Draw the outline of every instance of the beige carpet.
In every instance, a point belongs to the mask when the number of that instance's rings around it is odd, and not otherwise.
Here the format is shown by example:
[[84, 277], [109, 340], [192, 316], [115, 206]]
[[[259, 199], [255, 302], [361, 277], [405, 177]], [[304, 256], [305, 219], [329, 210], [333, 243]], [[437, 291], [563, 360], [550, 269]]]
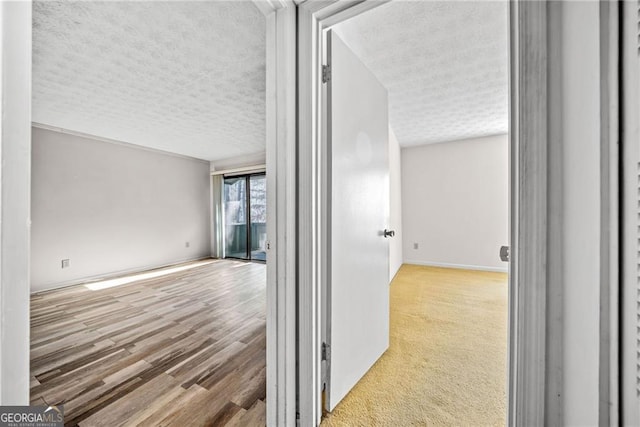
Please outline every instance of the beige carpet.
[[468, 426], [504, 425], [506, 420], [507, 319], [507, 274], [404, 265], [396, 276], [391, 286], [390, 347], [359, 383], [323, 421], [321, 426], [412, 426], [435, 425]]

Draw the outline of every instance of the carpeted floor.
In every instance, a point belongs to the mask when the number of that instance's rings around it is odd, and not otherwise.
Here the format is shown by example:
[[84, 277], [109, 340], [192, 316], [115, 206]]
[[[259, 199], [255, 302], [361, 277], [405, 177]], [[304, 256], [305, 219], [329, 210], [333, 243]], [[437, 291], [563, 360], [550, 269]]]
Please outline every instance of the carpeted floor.
[[504, 425], [506, 420], [507, 324], [507, 274], [407, 265], [403, 265], [391, 286], [390, 346], [388, 350], [337, 407], [322, 421], [322, 426], [420, 426], [429, 425], [474, 426]]

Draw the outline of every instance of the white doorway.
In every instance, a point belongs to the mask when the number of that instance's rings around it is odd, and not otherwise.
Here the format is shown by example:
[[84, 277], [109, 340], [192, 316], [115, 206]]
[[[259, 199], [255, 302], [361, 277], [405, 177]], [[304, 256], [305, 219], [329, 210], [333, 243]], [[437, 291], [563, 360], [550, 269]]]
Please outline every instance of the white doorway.
[[[301, 269], [300, 316], [300, 374], [301, 382], [300, 411], [302, 423], [319, 423], [326, 375], [322, 369], [323, 339], [329, 326], [323, 327], [323, 319], [328, 317], [328, 310], [322, 307], [323, 293], [321, 284], [329, 280], [332, 272], [323, 261], [329, 243], [326, 234], [331, 222], [323, 218], [326, 200], [331, 199], [331, 187], [323, 181], [322, 174], [327, 172], [324, 163], [329, 156], [326, 151], [328, 144], [322, 133], [327, 119], [322, 108], [323, 90], [322, 79], [327, 58], [323, 54], [322, 46], [323, 34], [337, 24], [381, 5], [381, 2], [365, 2], [350, 6], [333, 4], [325, 7], [301, 4], [299, 16], [299, 47], [300, 105], [310, 123], [300, 121], [300, 138], [314, 142], [306, 146], [301, 146], [301, 162], [309, 161], [318, 177], [309, 183], [303, 182], [304, 191], [309, 191], [312, 205], [302, 207], [301, 228], [308, 229], [311, 237], [309, 255], [303, 255], [304, 262]], [[546, 191], [545, 186], [532, 182], [542, 177], [519, 174], [522, 163], [520, 147], [528, 141], [528, 133], [543, 123], [532, 123], [531, 128], [517, 121], [520, 105], [516, 91], [512, 91], [510, 105], [511, 129], [519, 129], [510, 138], [510, 156], [511, 240], [511, 252], [520, 256], [510, 258], [511, 273], [516, 272], [520, 264], [537, 265], [538, 269], [527, 269], [524, 275], [512, 275], [513, 280], [533, 280], [544, 272], [544, 266], [535, 261], [540, 254], [519, 249], [521, 242], [526, 240], [529, 249], [546, 244], [532, 235], [516, 231], [523, 217], [542, 214], [546, 207], [536, 205], [536, 198], [520, 198], [521, 191], [534, 192]], [[517, 357], [535, 357], [535, 342], [540, 336], [522, 335], [522, 331], [515, 332], [514, 325], [536, 328], [536, 322], [544, 322], [542, 307], [537, 303], [528, 307], [532, 310], [520, 310], [522, 299], [542, 301], [544, 297], [537, 288], [529, 288], [527, 294], [510, 292], [509, 381], [509, 416], [513, 417], [538, 399], [544, 399], [544, 394], [520, 400], [525, 394], [517, 394], [513, 391], [531, 381], [539, 381], [541, 373], [518, 371]], [[517, 67], [511, 62], [510, 75], [512, 87], [543, 85], [543, 80], [529, 80], [525, 83], [518, 79], [521, 73], [534, 72], [535, 64], [524, 57]], [[510, 8], [509, 28], [511, 43], [511, 57], [517, 51], [520, 29], [516, 23], [524, 9], [520, 6]], [[544, 14], [544, 8], [533, 8], [525, 10], [537, 19]], [[514, 319], [529, 316], [533, 323], [523, 323]], [[544, 102], [544, 99], [527, 99], [527, 105]], [[547, 162], [541, 157], [531, 158], [526, 162]], [[521, 205], [529, 205], [525, 211], [516, 207]], [[534, 55], [544, 55], [544, 51], [536, 51]], [[496, 258], [500, 248], [495, 247]], [[524, 348], [529, 349], [520, 356]], [[329, 345], [330, 352], [336, 351]], [[512, 281], [510, 289], [515, 289]]]
[[[437, 407], [439, 413], [450, 413], [452, 423], [477, 422], [491, 424], [506, 419], [506, 396], [507, 276], [494, 274], [491, 278], [471, 270], [507, 272], [507, 264], [498, 257], [500, 247], [508, 245], [508, 9], [506, 3], [477, 3], [391, 2], [331, 27], [326, 34], [326, 60], [323, 66], [327, 132], [326, 187], [328, 192], [326, 281], [323, 350], [324, 408], [329, 411], [358, 383], [337, 414], [345, 414], [348, 406], [368, 409], [354, 412], [353, 423], [365, 423], [363, 411], [367, 420], [397, 418], [404, 423], [437, 421], [414, 413], [417, 409], [399, 403], [412, 401], [412, 392], [429, 400], [432, 393], [417, 386], [407, 387], [416, 378], [439, 389], [443, 404]], [[467, 298], [481, 300], [493, 294], [496, 322], [486, 323], [486, 339], [465, 350], [464, 345], [448, 356], [453, 366], [469, 369], [467, 395], [437, 385], [456, 381], [453, 372], [440, 382], [438, 369], [428, 370], [439, 345], [444, 350], [457, 346], [458, 341], [445, 342], [437, 335], [476, 310], [475, 305], [465, 306]], [[389, 142], [379, 150], [388, 158], [394, 144], [402, 147], [402, 164], [386, 165], [382, 181], [371, 168], [377, 158], [371, 135], [377, 125], [379, 138]], [[391, 211], [399, 207], [377, 200], [392, 193], [390, 175], [402, 174], [401, 200], [403, 221], [392, 231], [386, 230]], [[495, 315], [490, 311], [473, 323], [450, 332], [461, 342], [475, 342], [483, 321]], [[417, 320], [439, 311], [437, 299], [451, 300], [450, 318], [432, 318], [443, 326], [435, 330]], [[387, 278], [396, 274], [398, 265], [391, 266], [392, 250], [404, 236], [403, 258], [407, 267], [398, 272], [400, 285], [390, 286]], [[433, 297], [420, 311], [415, 305], [426, 297], [417, 290], [413, 304], [396, 295], [418, 289]], [[478, 285], [456, 293], [450, 288], [475, 279]], [[489, 360], [474, 360], [472, 355], [482, 354], [499, 347]], [[334, 413], [326, 421], [339, 424], [347, 421]], [[455, 400], [467, 402], [468, 411], [456, 410]], [[425, 368], [408, 375], [408, 367], [426, 363]], [[380, 396], [404, 395], [393, 404]], [[392, 413], [372, 408], [381, 406], [399, 409]], [[377, 245], [383, 245], [381, 260], [375, 256]], [[414, 345], [415, 352], [402, 352], [406, 345]], [[385, 366], [404, 366], [395, 370], [385, 372]], [[408, 321], [405, 316], [416, 318], [416, 328]], [[499, 396], [485, 401], [474, 396]], [[371, 224], [366, 219], [372, 215], [380, 216]], [[433, 348], [420, 346], [422, 342], [433, 342]], [[403, 339], [409, 333], [414, 333], [414, 341]], [[470, 381], [479, 370], [483, 376]], [[391, 334], [395, 338], [386, 353]], [[396, 389], [395, 380], [406, 385]], [[405, 283], [413, 277], [413, 287]]]
[[[0, 17], [2, 24], [3, 87], [1, 93], [3, 101], [2, 146], [2, 157], [11, 167], [3, 167], [3, 184], [12, 197], [2, 199], [3, 203], [2, 240], [3, 249], [2, 288], [2, 343], [0, 377], [0, 401], [4, 404], [27, 404], [29, 400], [29, 273], [30, 183], [31, 111], [32, 1], [0, 4]], [[282, 201], [285, 191], [284, 181], [292, 173], [287, 165], [287, 157], [293, 162], [293, 156], [273, 152], [277, 142], [294, 132], [292, 126], [277, 129], [270, 124], [267, 128], [267, 168], [282, 169], [278, 174], [284, 183], [277, 185], [274, 173], [267, 186], [275, 188], [269, 195], [268, 204], [273, 207], [267, 226], [272, 240], [273, 260], [267, 268], [270, 283], [276, 283], [277, 270], [284, 274], [286, 244], [276, 245], [279, 240], [276, 230], [283, 230], [286, 221], [276, 221], [276, 211], [284, 208]], [[293, 341], [293, 328], [284, 326], [284, 319], [276, 319], [276, 307], [274, 302], [268, 311], [268, 327], [270, 356], [268, 379], [271, 414], [276, 417], [276, 402], [295, 401], [293, 376], [288, 377], [289, 392], [284, 383], [284, 372], [286, 363], [273, 363], [277, 345], [284, 346], [286, 342]], [[284, 113], [276, 118], [276, 84], [280, 83], [280, 92], [291, 91], [276, 75], [275, 47], [278, 42], [275, 37], [275, 27], [290, 25], [295, 17], [294, 8], [280, 10], [283, 5], [265, 5], [259, 9], [265, 14], [267, 22], [268, 72], [266, 113], [271, 124], [284, 119]], [[268, 299], [272, 302], [277, 298], [285, 299], [285, 292], [270, 287]], [[276, 252], [281, 258], [281, 265], [276, 267]], [[295, 41], [295, 33], [291, 33], [290, 39]], [[294, 287], [292, 282], [287, 289], [291, 291]], [[284, 57], [280, 51], [280, 61]], [[291, 413], [289, 420], [296, 415]], [[279, 414], [285, 413], [278, 408]], [[295, 320], [291, 314], [291, 323]]]

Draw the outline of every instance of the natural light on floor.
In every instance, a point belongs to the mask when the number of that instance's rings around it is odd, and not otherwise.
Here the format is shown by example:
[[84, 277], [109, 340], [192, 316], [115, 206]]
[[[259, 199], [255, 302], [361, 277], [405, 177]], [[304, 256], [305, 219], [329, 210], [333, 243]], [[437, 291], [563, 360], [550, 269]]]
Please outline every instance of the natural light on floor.
[[138, 274], [101, 281], [95, 282], [85, 285], [85, 287], [91, 290], [100, 290], [118, 286], [134, 282], [158, 277], [186, 270], [202, 266], [215, 261], [211, 260], [206, 260], [204, 261], [198, 262], [176, 267], [153, 271], [151, 272]]

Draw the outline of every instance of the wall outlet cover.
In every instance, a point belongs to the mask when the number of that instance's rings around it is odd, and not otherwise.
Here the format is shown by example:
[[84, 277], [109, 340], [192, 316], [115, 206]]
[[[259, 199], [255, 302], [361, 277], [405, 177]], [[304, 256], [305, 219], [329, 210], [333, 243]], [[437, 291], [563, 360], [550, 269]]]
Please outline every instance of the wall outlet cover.
[[418, 249], [419, 246], [418, 243], [414, 243], [413, 245], [413, 249], [415, 250]]

